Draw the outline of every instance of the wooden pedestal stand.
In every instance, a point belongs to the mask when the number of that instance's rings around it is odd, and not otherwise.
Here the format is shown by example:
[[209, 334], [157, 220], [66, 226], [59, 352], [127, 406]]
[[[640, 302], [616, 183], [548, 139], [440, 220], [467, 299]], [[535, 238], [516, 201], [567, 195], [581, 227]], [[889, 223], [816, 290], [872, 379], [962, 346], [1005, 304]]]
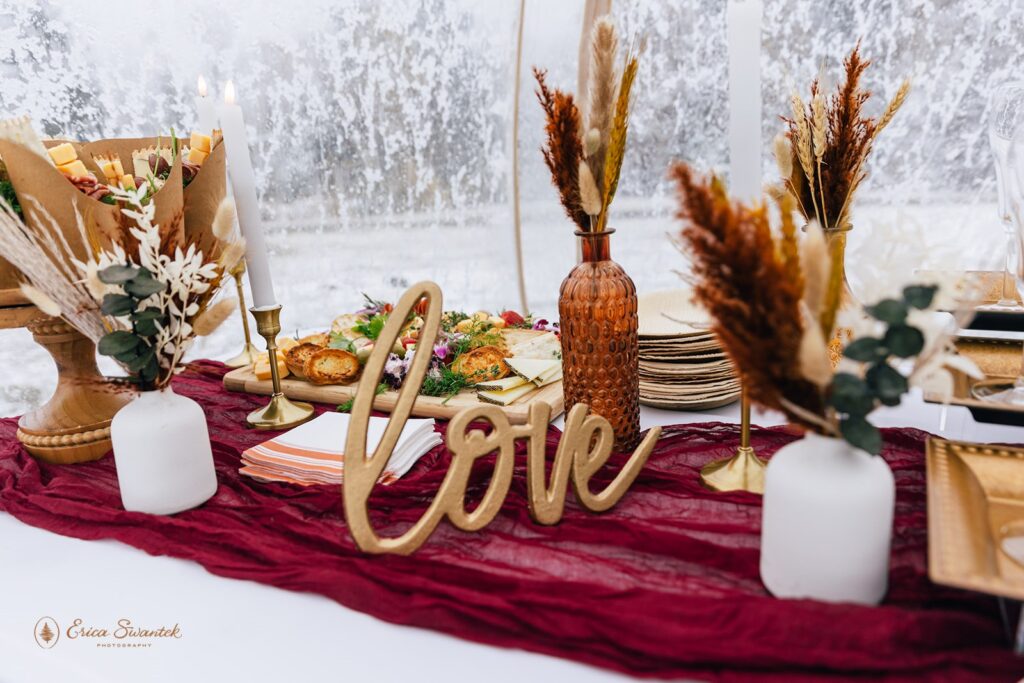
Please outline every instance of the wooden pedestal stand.
[[[107, 379], [101, 375], [96, 364], [94, 344], [62, 320], [42, 315], [35, 311], [36, 315], [26, 325], [35, 340], [51, 354], [58, 368], [58, 386], [48, 403], [20, 417], [17, 436], [28, 452], [40, 460], [61, 465], [99, 459], [111, 449], [110, 426], [113, 415], [133, 397], [129, 387]], [[0, 326], [21, 326], [13, 324]]]

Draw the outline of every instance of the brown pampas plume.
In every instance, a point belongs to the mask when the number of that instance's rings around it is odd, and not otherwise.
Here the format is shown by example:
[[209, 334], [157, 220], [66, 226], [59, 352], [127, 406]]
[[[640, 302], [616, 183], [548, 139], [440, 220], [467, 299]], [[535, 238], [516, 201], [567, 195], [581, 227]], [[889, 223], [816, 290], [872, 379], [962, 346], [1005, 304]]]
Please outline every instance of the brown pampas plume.
[[557, 89], [553, 91], [546, 86], [546, 71], [534, 67], [533, 72], [538, 84], [537, 97], [545, 113], [546, 123], [546, 140], [541, 152], [552, 175], [552, 180], [559, 192], [561, 202], [569, 218], [582, 230], [590, 229], [590, 220], [580, 204], [578, 185], [579, 164], [582, 157], [582, 143], [580, 137], [580, 116], [572, 96]]
[[801, 364], [801, 348], [804, 326], [801, 301], [804, 288], [793, 221], [785, 216], [791, 204], [782, 205], [783, 229], [780, 238], [773, 238], [766, 207], [762, 203], [751, 207], [730, 200], [719, 178], [698, 178], [687, 164], [676, 164], [671, 173], [678, 186], [680, 201], [678, 216], [685, 223], [680, 237], [692, 261], [696, 301], [712, 314], [714, 330], [739, 371], [744, 386], [753, 402], [782, 412], [795, 422], [816, 431], [828, 431], [823, 395], [818, 386], [804, 377]]
[[198, 336], [207, 336], [211, 334], [225, 322], [237, 308], [237, 299], [230, 298], [228, 299], [222, 299], [199, 315], [193, 324], [194, 333]]
[[594, 176], [597, 187], [602, 187], [605, 157], [607, 151], [619, 84], [615, 69], [615, 62], [618, 50], [618, 38], [614, 23], [606, 14], [595, 23], [592, 34], [587, 106], [585, 131], [598, 130], [598, 144], [594, 152], [588, 155], [588, 163]]

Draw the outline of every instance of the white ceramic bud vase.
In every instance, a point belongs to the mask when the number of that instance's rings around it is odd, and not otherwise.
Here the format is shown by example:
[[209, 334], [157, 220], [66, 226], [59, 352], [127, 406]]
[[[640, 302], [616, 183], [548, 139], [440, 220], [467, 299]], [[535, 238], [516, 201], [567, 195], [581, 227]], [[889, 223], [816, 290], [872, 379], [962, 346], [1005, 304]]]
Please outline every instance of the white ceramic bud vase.
[[137, 398], [117, 412], [111, 423], [111, 435], [122, 503], [126, 510], [166, 515], [196, 507], [210, 498], [218, 488], [209, 435], [203, 410], [195, 401], [177, 394], [170, 387], [157, 390], [140, 392]]
[[760, 570], [763, 583], [777, 598], [809, 598], [832, 602], [878, 604], [886, 594], [895, 498], [894, 477], [885, 460], [854, 447], [844, 440], [809, 434], [804, 438], [783, 447], [770, 460], [765, 471]]

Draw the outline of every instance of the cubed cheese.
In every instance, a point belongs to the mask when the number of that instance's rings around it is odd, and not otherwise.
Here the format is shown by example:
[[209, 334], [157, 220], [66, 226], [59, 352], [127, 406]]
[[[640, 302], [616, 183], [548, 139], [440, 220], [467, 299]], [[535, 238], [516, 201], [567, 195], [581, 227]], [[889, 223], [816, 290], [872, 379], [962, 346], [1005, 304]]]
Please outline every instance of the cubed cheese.
[[[265, 353], [258, 355], [253, 365], [253, 370], [258, 380], [268, 380], [272, 378], [271, 368], [269, 361], [268, 354]], [[289, 373], [282, 354], [277, 354], [277, 364], [279, 377], [286, 377]]]
[[81, 160], [76, 159], [66, 164], [57, 166], [58, 170], [62, 173], [68, 176], [88, 176], [88, 171], [84, 164]]
[[188, 161], [201, 166], [208, 156], [209, 153], [194, 147], [189, 151]]
[[73, 146], [69, 143], [63, 143], [49, 149], [48, 152], [55, 165], [60, 166], [69, 164], [77, 159], [77, 154]]
[[105, 160], [98, 161], [98, 166], [108, 182], [113, 182], [117, 180], [119, 176], [116, 174], [116, 170], [112, 162]]
[[193, 150], [197, 149], [208, 154], [211, 150], [211, 137], [194, 131], [191, 133], [190, 146]]

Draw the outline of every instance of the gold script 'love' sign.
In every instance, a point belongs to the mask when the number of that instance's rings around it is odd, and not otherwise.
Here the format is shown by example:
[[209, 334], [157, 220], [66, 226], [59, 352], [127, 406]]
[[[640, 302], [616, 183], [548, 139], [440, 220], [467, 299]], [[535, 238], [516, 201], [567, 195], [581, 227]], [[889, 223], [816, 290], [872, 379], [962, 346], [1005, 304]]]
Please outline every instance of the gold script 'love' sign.
[[[447, 430], [447, 445], [452, 454], [452, 461], [436, 496], [422, 517], [400, 537], [382, 538], [373, 531], [367, 508], [368, 497], [387, 463], [411, 411], [427, 371], [441, 321], [442, 299], [440, 288], [433, 282], [421, 282], [408, 289], [393, 310], [375, 345], [362, 376], [352, 408], [345, 449], [344, 506], [347, 523], [357, 545], [366, 552], [410, 554], [423, 544], [445, 516], [458, 528], [468, 531], [480, 530], [494, 519], [507, 495], [513, 475], [516, 439], [528, 439], [527, 468], [529, 507], [532, 518], [540, 524], [556, 524], [561, 518], [570, 477], [578, 500], [588, 511], [607, 511], [620, 500], [645, 464], [661, 432], [653, 427], [609, 485], [596, 494], [589, 489], [590, 478], [607, 462], [612, 450], [613, 430], [606, 419], [589, 414], [587, 405], [575, 404], [566, 416], [565, 429], [557, 449], [550, 481], [545, 480], [545, 438], [551, 415], [549, 404], [532, 404], [526, 425], [511, 425], [499, 407], [485, 404], [460, 411], [451, 421]], [[367, 431], [373, 402], [390, 351], [415, 304], [424, 296], [430, 301], [417, 347], [427, 351], [416, 353], [380, 443], [372, 455], [366, 452]], [[474, 460], [496, 451], [497, 455], [492, 479], [482, 499], [472, 512], [466, 512], [464, 497]], [[475, 421], [487, 421], [494, 427], [488, 434], [469, 426]]]

